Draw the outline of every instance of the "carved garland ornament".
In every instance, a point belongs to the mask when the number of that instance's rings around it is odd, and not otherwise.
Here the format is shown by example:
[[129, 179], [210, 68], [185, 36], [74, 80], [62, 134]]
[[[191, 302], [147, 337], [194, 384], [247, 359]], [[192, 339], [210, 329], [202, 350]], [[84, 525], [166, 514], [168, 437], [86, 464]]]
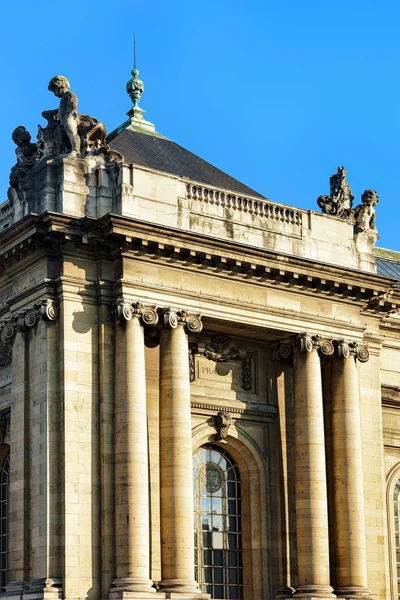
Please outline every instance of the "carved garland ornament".
[[334, 355], [339, 358], [348, 358], [352, 356], [363, 364], [369, 360], [369, 352], [366, 346], [360, 345], [356, 342], [351, 342], [347, 343], [343, 340], [327, 339], [319, 335], [310, 336], [305, 333], [301, 333], [288, 339], [283, 341], [274, 346], [273, 351], [273, 355], [276, 360], [283, 359], [290, 359], [293, 354], [293, 348], [301, 352], [310, 352], [316, 349], [324, 357], [330, 357]]
[[[232, 362], [241, 362], [241, 371], [242, 387], [244, 391], [252, 391], [252, 366], [253, 354], [248, 351], [242, 359], [238, 349], [229, 345], [229, 338], [225, 335], [221, 334], [217, 334], [212, 337], [211, 342], [206, 344], [204, 349], [199, 355], [207, 359], [217, 363]], [[198, 349], [197, 344], [190, 344], [189, 349], [190, 381], [193, 382], [195, 379], [195, 354], [198, 354]]]

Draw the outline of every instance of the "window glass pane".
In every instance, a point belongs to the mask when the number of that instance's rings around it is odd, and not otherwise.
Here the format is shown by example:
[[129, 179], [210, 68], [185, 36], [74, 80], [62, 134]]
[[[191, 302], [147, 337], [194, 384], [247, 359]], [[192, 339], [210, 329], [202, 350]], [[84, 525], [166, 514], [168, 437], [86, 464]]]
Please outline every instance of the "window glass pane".
[[222, 498], [218, 498], [212, 497], [212, 512], [215, 513], [222, 514]]
[[201, 508], [202, 512], [211, 512], [211, 498], [208, 496], [203, 497], [202, 495], [201, 502]]
[[222, 531], [223, 529], [223, 519], [221, 515], [213, 515], [212, 523], [213, 525], [213, 531]]
[[214, 583], [218, 583], [222, 584], [223, 582], [223, 569], [221, 568], [215, 568], [214, 571]]

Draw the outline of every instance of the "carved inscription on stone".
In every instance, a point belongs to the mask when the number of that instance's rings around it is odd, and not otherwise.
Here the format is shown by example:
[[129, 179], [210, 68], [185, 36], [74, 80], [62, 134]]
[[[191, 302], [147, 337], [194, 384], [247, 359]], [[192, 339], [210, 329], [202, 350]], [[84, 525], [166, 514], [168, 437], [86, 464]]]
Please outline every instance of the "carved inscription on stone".
[[221, 334], [217, 334], [212, 337], [210, 342], [206, 343], [190, 344], [189, 354], [190, 376], [191, 382], [196, 379], [215, 382], [229, 385], [230, 389], [255, 393], [255, 353], [244, 350], [240, 350], [230, 345], [228, 337]]
[[239, 362], [214, 363], [206, 358], [200, 357], [198, 363], [199, 367], [198, 371], [199, 379], [203, 379], [211, 381], [216, 381], [221, 382], [222, 379], [226, 383], [232, 384], [239, 389], [241, 389], [241, 366]]

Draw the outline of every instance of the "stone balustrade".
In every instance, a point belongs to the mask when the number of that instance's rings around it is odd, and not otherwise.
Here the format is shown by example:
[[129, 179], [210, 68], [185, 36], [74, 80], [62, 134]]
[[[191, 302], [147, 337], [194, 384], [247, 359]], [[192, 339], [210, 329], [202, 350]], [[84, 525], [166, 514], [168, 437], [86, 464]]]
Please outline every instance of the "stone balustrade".
[[264, 199], [237, 195], [231, 192], [189, 183], [186, 187], [186, 198], [197, 200], [213, 205], [224, 207], [228, 209], [282, 222], [299, 227], [303, 225], [303, 212], [298, 209], [270, 202]]

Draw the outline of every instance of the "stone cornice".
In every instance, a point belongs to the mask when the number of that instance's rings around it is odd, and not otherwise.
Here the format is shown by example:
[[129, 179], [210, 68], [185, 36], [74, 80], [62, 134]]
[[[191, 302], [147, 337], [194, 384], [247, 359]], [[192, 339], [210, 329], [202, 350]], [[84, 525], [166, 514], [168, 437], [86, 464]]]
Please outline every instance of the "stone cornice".
[[42, 247], [45, 243], [51, 250], [69, 242], [79, 245], [86, 244], [109, 245], [116, 255], [122, 253], [127, 256], [156, 259], [185, 268], [196, 268], [214, 275], [219, 274], [268, 286], [297, 289], [306, 292], [355, 302], [370, 313], [390, 313], [400, 308], [400, 292], [395, 290], [393, 280], [378, 275], [296, 257], [257, 249], [238, 242], [228, 242], [203, 235], [114, 215], [107, 215], [99, 219], [89, 218], [78, 218], [46, 212], [43, 216], [29, 215], [0, 234], [0, 269], [4, 270], [11, 263], [26, 255], [34, 248]]
[[400, 387], [396, 386], [382, 385], [381, 388], [382, 406], [388, 408], [395, 408], [400, 409]]
[[272, 420], [276, 419], [278, 412], [277, 408], [272, 405], [262, 405], [258, 408], [242, 408], [229, 406], [229, 407], [216, 404], [206, 403], [196, 401], [192, 401], [191, 405], [193, 412], [200, 411], [202, 415], [203, 413], [210, 414], [210, 411], [213, 415], [218, 411], [232, 414], [233, 415], [241, 415], [246, 418], [250, 418], [250, 420]]

